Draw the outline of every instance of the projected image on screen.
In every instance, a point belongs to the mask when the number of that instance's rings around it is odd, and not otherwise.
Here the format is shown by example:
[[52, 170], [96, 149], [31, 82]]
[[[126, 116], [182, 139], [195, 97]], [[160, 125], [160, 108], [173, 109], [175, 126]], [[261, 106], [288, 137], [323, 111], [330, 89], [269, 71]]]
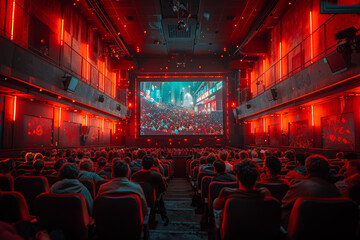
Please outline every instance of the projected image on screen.
[[140, 82], [140, 135], [223, 135], [223, 81], [196, 81], [188, 82]]

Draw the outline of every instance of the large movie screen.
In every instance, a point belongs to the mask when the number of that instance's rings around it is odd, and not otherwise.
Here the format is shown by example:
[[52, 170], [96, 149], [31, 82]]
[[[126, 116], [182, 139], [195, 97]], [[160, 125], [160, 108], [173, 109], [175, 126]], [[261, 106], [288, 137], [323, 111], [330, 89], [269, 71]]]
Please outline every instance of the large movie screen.
[[223, 81], [202, 81], [170, 82], [148, 82], [142, 81], [140, 85], [140, 135], [224, 135], [223, 122]]

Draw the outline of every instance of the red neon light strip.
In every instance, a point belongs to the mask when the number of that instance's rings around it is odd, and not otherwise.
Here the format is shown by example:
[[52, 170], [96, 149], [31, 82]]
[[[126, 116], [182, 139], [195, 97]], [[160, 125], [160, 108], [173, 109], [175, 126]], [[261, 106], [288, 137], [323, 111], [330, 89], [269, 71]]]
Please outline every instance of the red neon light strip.
[[250, 123], [251, 132], [253, 135], [254, 131], [253, 126], [253, 122]]
[[88, 126], [88, 116], [86, 114], [85, 122], [85, 126]]
[[102, 132], [104, 132], [104, 123], [105, 119], [103, 117], [102, 122]]
[[263, 85], [266, 86], [265, 70], [265, 57], [264, 55], [263, 62]]
[[166, 75], [156, 75], [158, 76], [153, 75], [151, 76], [138, 76], [137, 78], [153, 79], [154, 78], [223, 78], [223, 76], [204, 76], [194, 75], [196, 76], [192, 75], [170, 75], [172, 76]]
[[313, 56], [313, 28], [312, 15], [312, 11], [310, 11], [310, 42], [311, 54], [310, 52], [311, 58], [311, 62], [312, 64]]
[[104, 87], [105, 89], [105, 60], [102, 65], [103, 65], [103, 70], [102, 85], [102, 89], [105, 91]]
[[59, 112], [59, 116], [58, 123], [60, 129], [61, 123], [61, 119], [62, 109], [60, 106]]
[[252, 85], [253, 77], [253, 73], [251, 70], [250, 76], [250, 80], [249, 89], [251, 95], [252, 93]]
[[15, 13], [15, 6], [16, 2], [17, 1], [13, 0], [12, 9], [12, 13], [11, 28], [11, 35], [10, 39], [13, 40], [14, 36], [14, 29]]
[[312, 119], [312, 126], [314, 126], [314, 112], [313, 105], [311, 105], [311, 109]]
[[17, 98], [18, 97], [14, 96], [14, 101], [13, 116], [13, 121], [17, 120], [16, 119], [16, 110], [17, 102]]
[[281, 122], [281, 129], [283, 132], [283, 116], [284, 115], [280, 114]]
[[86, 57], [87, 63], [86, 67], [87, 65], [86, 70], [86, 79], [89, 80], [89, 46], [87, 43], [86, 48]]
[[116, 122], [114, 122], [113, 125], [113, 132], [115, 135], [116, 131]]
[[[137, 127], [138, 129], [137, 122], [137, 83], [135, 83], [135, 97], [134, 95], [135, 101], [135, 107], [134, 109], [135, 113], [134, 117], [135, 121], [134, 120], [135, 130], [135, 139], [137, 139], [137, 129], [138, 131]], [[129, 107], [131, 106], [130, 103], [131, 104], [130, 102], [128, 108]]]
[[62, 19], [61, 22], [61, 37], [60, 35], [61, 39], [60, 42], [61, 46], [63, 46], [64, 36], [64, 19]]
[[229, 79], [230, 78], [226, 77], [226, 82], [227, 86], [226, 88], [227, 92], [226, 105], [226, 115], [227, 113], [226, 117], [227, 116], [226, 124], [227, 130], [226, 128], [227, 135], [227, 139], [229, 139], [229, 115], [228, 111], [229, 103]]
[[263, 128], [265, 134], [266, 132], [266, 118], [263, 118]]
[[280, 65], [279, 70], [280, 68], [280, 76], [279, 74], [280, 78], [280, 82], [282, 79], [282, 42], [280, 42], [280, 51], [279, 49], [280, 53], [280, 57], [279, 55], [280, 61]]

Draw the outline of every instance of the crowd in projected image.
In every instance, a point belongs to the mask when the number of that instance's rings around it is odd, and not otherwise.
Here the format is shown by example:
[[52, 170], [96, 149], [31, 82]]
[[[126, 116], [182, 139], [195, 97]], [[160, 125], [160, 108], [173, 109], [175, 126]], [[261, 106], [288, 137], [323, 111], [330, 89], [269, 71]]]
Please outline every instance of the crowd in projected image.
[[161, 81], [153, 82], [141, 81], [140, 86], [140, 135], [224, 135], [223, 122], [223, 81], [185, 81], [181, 82], [167, 81], [169, 82]]

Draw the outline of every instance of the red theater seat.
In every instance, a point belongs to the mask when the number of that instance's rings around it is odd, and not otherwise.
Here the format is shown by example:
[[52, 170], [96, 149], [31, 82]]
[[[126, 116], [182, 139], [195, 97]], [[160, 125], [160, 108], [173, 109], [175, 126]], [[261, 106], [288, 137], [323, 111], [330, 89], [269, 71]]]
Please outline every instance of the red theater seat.
[[215, 199], [219, 196], [221, 189], [225, 187], [234, 188], [238, 188], [239, 186], [237, 182], [211, 182], [209, 186], [209, 193], [208, 202], [209, 212], [212, 213], [213, 207], [213, 203]]
[[95, 198], [95, 184], [93, 180], [91, 179], [78, 179], [89, 191], [93, 199]]
[[14, 178], [11, 176], [0, 176], [0, 191], [13, 191], [14, 189]]
[[297, 199], [292, 209], [287, 230], [289, 239], [292, 240], [299, 240], [338, 239], [346, 239], [348, 240], [355, 239], [359, 211], [355, 202], [345, 198], [304, 198], [302, 197]]
[[15, 178], [14, 185], [14, 187], [15, 191], [19, 192], [23, 195], [25, 199], [31, 215], [34, 215], [34, 201], [36, 197], [40, 194], [44, 192], [48, 192], [49, 190], [48, 182], [46, 178], [42, 176], [22, 176]]
[[275, 198], [267, 198], [258, 200], [248, 199], [232, 198], [226, 201], [223, 213], [223, 220], [220, 231], [221, 239], [224, 240], [233, 240], [244, 239], [261, 240], [265, 239], [269, 240], [272, 239], [276, 240], [280, 238], [280, 223], [281, 215], [280, 204]]
[[0, 221], [2, 221], [6, 222], [10, 224], [15, 223], [21, 221], [30, 221], [30, 216], [25, 199], [24, 198], [21, 193], [12, 191], [7, 191], [9, 192], [0, 192]]
[[110, 181], [107, 179], [101, 179], [99, 180], [95, 183], [95, 194], [96, 196], [98, 192], [101, 185]]
[[256, 188], [264, 187], [267, 188], [270, 192], [272, 197], [276, 198], [280, 203], [286, 194], [289, 189], [289, 185], [284, 183], [263, 183], [259, 182], [255, 184]]
[[[96, 230], [100, 239], [126, 239], [131, 240], [136, 239], [136, 240], [140, 239], [143, 231], [143, 218], [140, 198], [135, 194], [126, 194], [124, 195], [106, 195], [97, 197], [94, 201], [93, 215], [95, 220]], [[147, 239], [147, 227], [144, 230], [144, 239]]]
[[86, 240], [88, 239], [88, 225], [90, 221], [89, 217], [86, 203], [84, 198], [81, 194], [75, 193], [66, 193], [62, 194], [52, 193], [43, 193], [38, 196], [35, 200], [35, 205], [36, 215], [39, 225], [49, 231], [59, 229], [63, 231], [65, 238], [70, 240], [74, 239], [75, 240], [79, 239]]

